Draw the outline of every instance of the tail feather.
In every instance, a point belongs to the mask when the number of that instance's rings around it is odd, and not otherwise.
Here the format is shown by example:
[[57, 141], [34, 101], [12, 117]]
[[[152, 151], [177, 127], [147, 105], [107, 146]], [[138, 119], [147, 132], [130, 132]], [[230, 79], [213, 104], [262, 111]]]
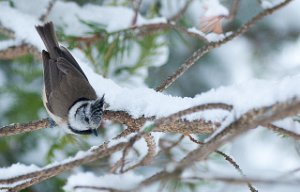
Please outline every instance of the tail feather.
[[48, 52], [49, 52], [50, 56], [50, 58], [54, 58], [52, 59], [59, 57], [59, 52], [58, 54], [57, 48], [59, 48], [59, 46], [54, 30], [53, 23], [51, 22], [49, 22], [44, 25], [40, 26], [36, 26], [36, 30], [37, 30], [45, 45]]

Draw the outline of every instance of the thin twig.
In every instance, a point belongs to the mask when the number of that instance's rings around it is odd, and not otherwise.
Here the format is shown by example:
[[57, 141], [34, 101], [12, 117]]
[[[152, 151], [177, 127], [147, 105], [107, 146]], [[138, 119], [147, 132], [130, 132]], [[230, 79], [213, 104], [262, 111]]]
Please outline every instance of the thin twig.
[[168, 18], [169, 21], [175, 21], [181, 18], [184, 13], [185, 13], [189, 6], [192, 2], [194, 0], [187, 0], [183, 7], [174, 15]]
[[140, 7], [142, 2], [142, 0], [132, 0], [133, 7], [134, 13], [134, 14], [131, 25], [136, 25], [137, 20], [139, 12]]
[[9, 136], [17, 134], [29, 132], [38, 130], [44, 128], [49, 127], [50, 124], [48, 119], [41, 119], [43, 120], [34, 121], [27, 123], [22, 124], [18, 123], [5, 126], [1, 127], [0, 130], [0, 137], [3, 136]]
[[161, 23], [154, 23], [139, 25], [135, 25], [131, 26], [128, 28], [117, 31], [107, 34], [108, 33], [103, 34], [99, 34], [86, 37], [74, 37], [75, 40], [78, 41], [90, 44], [94, 42], [95, 40], [100, 39], [107, 35], [124, 34], [122, 33], [133, 34], [131, 35], [135, 37], [138, 36], [145, 36], [150, 34], [156, 32], [164, 30], [174, 30], [180, 33], [185, 34], [190, 37], [194, 38], [200, 41], [201, 42], [208, 43], [207, 39], [203, 36], [197, 33], [190, 31], [183, 27], [178, 25], [173, 22], [163, 22]]
[[228, 17], [225, 17], [229, 20], [233, 20], [236, 16], [240, 5], [240, 0], [233, 0], [230, 10], [230, 13]]
[[221, 146], [227, 142], [232, 140], [239, 135], [240, 135], [251, 129], [255, 128], [260, 125], [265, 124], [288, 117], [293, 116], [300, 113], [300, 101], [293, 99], [292, 100], [284, 103], [277, 103], [271, 106], [249, 111], [243, 115], [237, 120], [235, 121], [226, 128], [200, 147], [192, 151], [181, 160], [177, 165], [174, 171], [162, 171], [144, 180], [137, 188], [139, 189], [152, 184], [163, 179], [169, 179], [179, 175], [183, 169], [192, 165], [196, 162], [206, 159], [208, 155], [217, 150]]
[[1, 50], [0, 51], [0, 59], [7, 60], [13, 59], [29, 54], [31, 54], [37, 58], [39, 58], [39, 54], [40, 55], [36, 48], [28, 44], [24, 43], [23, 44], [11, 46], [5, 49]]
[[57, 175], [64, 171], [69, 170], [80, 165], [88, 163], [104, 157], [112, 154], [113, 153], [122, 149], [128, 144], [126, 143], [120, 143], [108, 148], [106, 143], [98, 147], [91, 150], [90, 151], [91, 153], [87, 155], [80, 158], [76, 158], [76, 157], [67, 161], [63, 163], [52, 166], [51, 167], [47, 166], [41, 170], [14, 177], [15, 178], [6, 179], [2, 179], [0, 180], [0, 184], [10, 184], [29, 179], [30, 180], [20, 184], [18, 184], [11, 188], [11, 191], [18, 191], [25, 188]]
[[76, 185], [78, 186], [74, 186], [73, 188], [75, 192], [77, 189], [83, 189], [87, 190], [91, 189], [97, 191], [102, 191], [117, 192], [129, 192], [126, 190], [121, 190], [113, 188], [106, 187], [90, 186], [80, 185]]
[[269, 129], [275, 132], [277, 132], [284, 135], [294, 139], [296, 140], [300, 140], [300, 135], [294, 132], [280, 127], [273, 124], [268, 124], [264, 126], [264, 127]]
[[124, 172], [126, 172], [136, 168], [136, 167], [143, 166], [150, 164], [151, 162], [154, 158], [156, 154], [156, 148], [154, 138], [151, 134], [147, 134], [143, 136], [147, 144], [148, 150], [148, 152], [144, 158], [139, 162], [134, 165], [131, 166], [124, 170]]
[[277, 179], [266, 179], [252, 178], [246, 177], [248, 178], [241, 178], [223, 177], [218, 177], [200, 176], [202, 177], [199, 176], [195, 177], [187, 177], [182, 179], [187, 180], [198, 180], [213, 181], [217, 181], [234, 184], [242, 184], [250, 182], [253, 183], [258, 183], [272, 185], [283, 185], [281, 184], [290, 185], [294, 185], [299, 186], [300, 184], [300, 179], [291, 180]]
[[43, 22], [47, 20], [47, 18], [49, 15], [54, 5], [57, 0], [50, 0], [45, 13], [40, 16], [39, 20]]
[[15, 38], [15, 33], [11, 30], [1, 25], [1, 22], [0, 24], [0, 33], [10, 38]]
[[[186, 129], [187, 133], [194, 134], [198, 134], [211, 133], [218, 125], [217, 123], [207, 122], [200, 120], [193, 121], [181, 120], [171, 122], [167, 123], [162, 122], [152, 131], [160, 132], [182, 133], [183, 130], [182, 127], [187, 127], [190, 129]], [[104, 112], [103, 120], [109, 120], [114, 121], [128, 126], [128, 128], [118, 136], [116, 138], [124, 137], [129, 134], [138, 131], [143, 124], [144, 124], [146, 120], [154, 120], [155, 117], [146, 118], [142, 117], [135, 119], [127, 113], [123, 111], [108, 111], [108, 110]], [[0, 136], [7, 136], [24, 133], [31, 131], [35, 131], [44, 128], [49, 127], [49, 121], [47, 118], [40, 120], [22, 124], [17, 123], [1, 127], [0, 130]], [[186, 109], [176, 115], [182, 115], [190, 113], [194, 110], [202, 110], [213, 109], [214, 107], [221, 108], [227, 108], [225, 103], [222, 107], [222, 105], [213, 104], [204, 105], [200, 106], [192, 107], [192, 109]], [[173, 116], [169, 118], [175, 118]]]
[[210, 103], [208, 104], [203, 104], [191, 107], [187, 109], [174, 113], [173, 114], [166, 117], [161, 118], [155, 121], [154, 126], [158, 126], [161, 124], [165, 124], [179, 119], [183, 117], [184, 116], [195, 113], [201, 111], [209, 110], [213, 109], [217, 109], [228, 110], [228, 111], [232, 110], [233, 107], [230, 105], [222, 103]]
[[[239, 165], [228, 155], [221, 151], [217, 150], [215, 152], [220, 155], [224, 157], [226, 161], [230, 163], [240, 174], [243, 178], [246, 178], [246, 176], [243, 172]], [[188, 135], [191, 141], [200, 145], [203, 145], [204, 143], [197, 140], [190, 135]], [[247, 182], [248, 188], [249, 188], [251, 192], [257, 192], [258, 190], [254, 188], [250, 182]]]
[[163, 145], [163, 141], [167, 142], [165, 140], [161, 139], [159, 141], [159, 148], [162, 149], [158, 152], [157, 156], [158, 155], [163, 152], [166, 154], [170, 154], [170, 150], [175, 147], [184, 139], [185, 135], [181, 135], [179, 139], [178, 140], [174, 142], [168, 141], [168, 142], [172, 143], [172, 144], [166, 147]]
[[281, 3], [271, 8], [267, 9], [264, 10], [255, 16], [236, 31], [222, 40], [220, 41], [210, 43], [199, 49], [194, 52], [191, 57], [188, 58], [175, 72], [175, 73], [170, 76], [164, 81], [156, 88], [156, 91], [162, 92], [163, 91], [167, 88], [174, 82], [182, 75], [201, 58], [207, 53], [213, 49], [219, 47], [224, 44], [230, 41], [240, 35], [248, 31], [255, 23], [259, 21], [264, 17], [271, 14], [286, 5], [292, 1], [293, 0], [286, 0]]

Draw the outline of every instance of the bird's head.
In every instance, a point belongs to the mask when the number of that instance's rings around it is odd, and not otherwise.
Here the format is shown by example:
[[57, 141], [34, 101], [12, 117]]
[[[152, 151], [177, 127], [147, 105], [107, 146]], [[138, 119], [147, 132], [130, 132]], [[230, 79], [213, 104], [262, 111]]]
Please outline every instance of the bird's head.
[[104, 99], [104, 94], [102, 97], [95, 100], [87, 100], [83, 99], [78, 101], [70, 108], [68, 116], [68, 123], [69, 121], [68, 127], [73, 133], [78, 134], [93, 134], [97, 136], [98, 134], [97, 129], [98, 131], [99, 125], [100, 126], [103, 113]]

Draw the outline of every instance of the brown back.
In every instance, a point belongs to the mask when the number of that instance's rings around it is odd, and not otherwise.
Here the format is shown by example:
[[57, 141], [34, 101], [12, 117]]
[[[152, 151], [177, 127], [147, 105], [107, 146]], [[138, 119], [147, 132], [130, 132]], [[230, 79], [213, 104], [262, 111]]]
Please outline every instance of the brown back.
[[73, 57], [65, 47], [59, 46], [54, 32], [53, 24], [51, 22], [46, 24], [43, 26], [37, 26], [36, 28], [44, 43], [46, 47], [47, 51], [42, 52], [43, 59], [45, 92], [46, 94], [47, 102], [46, 104], [50, 112], [60, 117], [65, 118], [67, 117], [69, 108], [77, 101], [80, 99], [96, 100], [97, 96], [94, 90], [79, 65]]

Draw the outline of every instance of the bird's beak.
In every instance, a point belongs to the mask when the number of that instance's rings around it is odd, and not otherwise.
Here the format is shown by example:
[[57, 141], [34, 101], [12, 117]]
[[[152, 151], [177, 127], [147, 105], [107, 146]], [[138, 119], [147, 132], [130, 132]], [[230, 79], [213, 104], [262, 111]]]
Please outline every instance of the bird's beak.
[[96, 136], [98, 136], [98, 129], [92, 129], [92, 133]]

